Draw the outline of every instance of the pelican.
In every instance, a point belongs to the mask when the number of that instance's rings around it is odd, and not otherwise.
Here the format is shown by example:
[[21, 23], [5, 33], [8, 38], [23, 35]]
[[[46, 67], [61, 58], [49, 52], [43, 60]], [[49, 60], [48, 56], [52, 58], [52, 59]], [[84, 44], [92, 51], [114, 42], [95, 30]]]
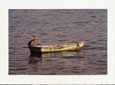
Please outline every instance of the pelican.
[[35, 39], [33, 39], [30, 41], [29, 41], [28, 45], [29, 47], [33, 47], [38, 39], [36, 34], [33, 34], [33, 38]]

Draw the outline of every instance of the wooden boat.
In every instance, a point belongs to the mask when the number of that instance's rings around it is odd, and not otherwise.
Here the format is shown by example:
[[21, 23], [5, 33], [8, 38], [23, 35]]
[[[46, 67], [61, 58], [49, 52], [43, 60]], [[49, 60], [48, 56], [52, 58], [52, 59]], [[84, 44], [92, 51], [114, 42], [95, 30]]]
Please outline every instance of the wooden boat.
[[64, 57], [68, 57], [72, 56], [73, 57], [77, 55], [83, 55], [83, 51], [77, 51], [79, 52], [75, 51], [68, 51], [70, 52], [66, 51], [61, 51], [63, 52], [56, 52], [48, 53], [44, 53], [43, 52], [42, 57], [48, 57], [46, 58], [50, 57], [49, 58], [53, 56], [58, 57], [59, 56]]
[[82, 50], [85, 43], [85, 41], [81, 41], [83, 42], [75, 43], [65, 44], [51, 45], [46, 45], [42, 46], [38, 45], [37, 47], [37, 45], [35, 46], [29, 47], [31, 54], [42, 53], [49, 53], [56, 52], [69, 51], [81, 51]]

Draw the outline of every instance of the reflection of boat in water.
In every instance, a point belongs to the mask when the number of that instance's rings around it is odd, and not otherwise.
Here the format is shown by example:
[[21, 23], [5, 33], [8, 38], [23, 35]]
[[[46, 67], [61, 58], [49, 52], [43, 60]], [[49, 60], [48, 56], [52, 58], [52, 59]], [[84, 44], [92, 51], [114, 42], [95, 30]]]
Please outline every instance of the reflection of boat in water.
[[43, 60], [47, 60], [48, 59], [52, 60], [52, 58], [57, 57], [66, 57], [73, 56], [77, 57], [77, 55], [82, 55], [84, 53], [81, 51], [78, 52], [74, 51], [68, 51], [70, 52], [64, 51], [66, 52], [61, 52], [51, 53], [47, 53], [43, 54], [45, 53], [40, 53], [37, 55], [30, 55], [29, 60], [29, 64], [34, 64], [43, 62], [41, 61]]
[[29, 60], [28, 64], [35, 64], [39, 62], [40, 64], [42, 61], [42, 57], [30, 57]]
[[31, 54], [44, 53], [50, 53], [57, 52], [70, 51], [78, 51], [82, 50], [83, 47], [85, 42], [84, 41], [77, 43], [64, 44], [50, 45], [44, 45], [43, 46], [41, 45], [36, 46], [38, 45], [35, 46], [35, 43], [37, 40], [38, 39], [36, 35], [35, 34], [33, 35], [34, 39], [29, 42], [28, 44]]

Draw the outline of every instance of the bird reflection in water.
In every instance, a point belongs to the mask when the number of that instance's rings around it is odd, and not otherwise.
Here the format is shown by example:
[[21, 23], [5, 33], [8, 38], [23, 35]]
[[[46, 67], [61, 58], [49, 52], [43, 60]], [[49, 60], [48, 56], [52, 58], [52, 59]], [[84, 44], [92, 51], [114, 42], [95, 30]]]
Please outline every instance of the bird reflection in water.
[[39, 55], [35, 55], [31, 54], [29, 57], [29, 61], [28, 64], [35, 64], [43, 62], [42, 61], [42, 53], [37, 54]]

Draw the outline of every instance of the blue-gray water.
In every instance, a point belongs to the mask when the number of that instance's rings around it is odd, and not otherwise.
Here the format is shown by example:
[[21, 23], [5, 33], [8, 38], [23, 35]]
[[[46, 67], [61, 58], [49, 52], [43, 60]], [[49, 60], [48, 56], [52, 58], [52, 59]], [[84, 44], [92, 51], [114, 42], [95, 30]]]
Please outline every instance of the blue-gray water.
[[[105, 9], [68, 9], [70, 10], [64, 9], [57, 10], [55, 9], [51, 10], [47, 9], [47, 10], [43, 9], [37, 10], [16, 10], [11, 9], [13, 10], [9, 10], [9, 74], [13, 74], [40, 75], [38, 74], [43, 75], [43, 74], [50, 75], [50, 74], [57, 75], [69, 75], [67, 74], [76, 75], [90, 75], [107, 74], [107, 10]], [[45, 45], [52, 44], [72, 43], [75, 42], [86, 41], [86, 42], [85, 46], [82, 52], [78, 53], [74, 52], [69, 52], [44, 54], [43, 53], [42, 58], [34, 57], [29, 58], [30, 54], [29, 50], [27, 47], [28, 42], [33, 38], [32, 36], [33, 34], [37, 34], [39, 40], [37, 44]]]

